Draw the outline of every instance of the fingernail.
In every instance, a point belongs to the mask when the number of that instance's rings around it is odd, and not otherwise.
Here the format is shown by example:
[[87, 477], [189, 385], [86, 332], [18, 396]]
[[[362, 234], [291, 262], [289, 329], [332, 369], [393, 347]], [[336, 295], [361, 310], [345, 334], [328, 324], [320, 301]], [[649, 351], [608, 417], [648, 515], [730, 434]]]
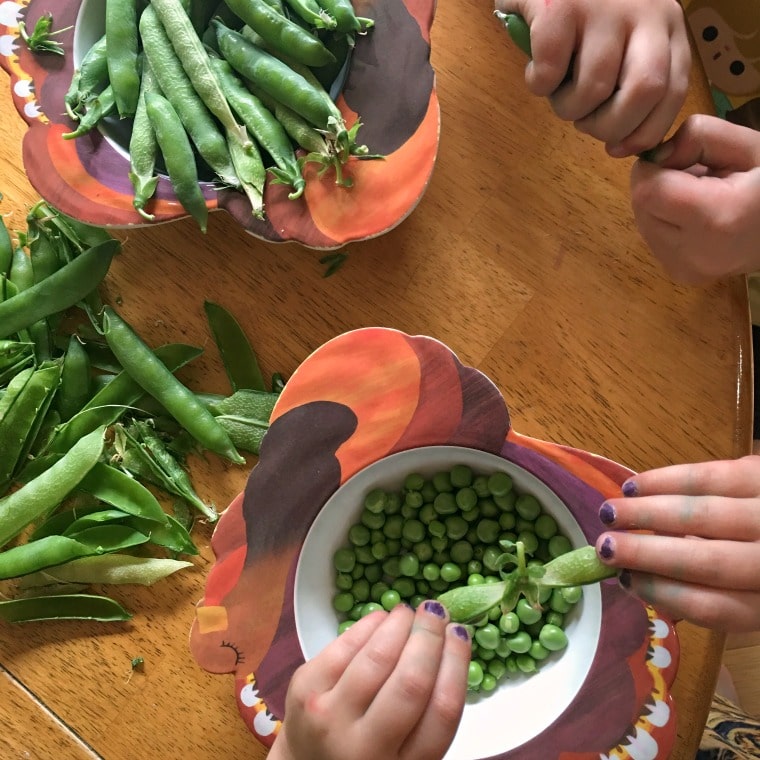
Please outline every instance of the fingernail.
[[631, 586], [631, 575], [629, 570], [622, 570], [618, 577], [618, 581], [622, 588], [629, 590]]
[[463, 640], [469, 642], [470, 638], [469, 634], [466, 628], [462, 625], [455, 625], [452, 629], [453, 633], [458, 637]]
[[621, 489], [624, 496], [628, 497], [637, 496], [638, 490], [635, 480], [631, 479], [627, 479], [622, 485]]
[[433, 601], [429, 600], [424, 603], [423, 607], [424, 611], [434, 615], [440, 618], [444, 618], [446, 614], [445, 610], [442, 604], [437, 601]]
[[600, 556], [604, 559], [611, 559], [614, 555], [614, 546], [612, 538], [608, 536], [603, 541], [600, 547], [599, 552]]
[[599, 511], [599, 517], [602, 523], [609, 525], [613, 524], [616, 519], [616, 512], [614, 507], [610, 503], [605, 502], [602, 506]]

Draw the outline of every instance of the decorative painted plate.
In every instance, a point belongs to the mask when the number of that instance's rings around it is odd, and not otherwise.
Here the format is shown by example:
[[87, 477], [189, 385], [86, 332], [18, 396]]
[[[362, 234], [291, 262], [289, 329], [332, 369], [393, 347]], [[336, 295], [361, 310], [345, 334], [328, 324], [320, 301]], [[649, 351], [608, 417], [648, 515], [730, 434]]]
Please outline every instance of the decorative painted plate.
[[[266, 221], [253, 218], [250, 203], [242, 193], [201, 183], [209, 209], [224, 208], [253, 236], [272, 242], [294, 241], [315, 249], [330, 249], [385, 233], [400, 223], [416, 207], [430, 180], [438, 148], [440, 116], [430, 55], [430, 34], [436, 0], [354, 0], [358, 14], [375, 19], [375, 28], [357, 39], [345, 84], [337, 103], [349, 126], [361, 116], [360, 142], [367, 145], [371, 153], [385, 155], [384, 160], [350, 160], [344, 171], [354, 181], [351, 188], [337, 187], [331, 170], [319, 178], [314, 164], [309, 164], [305, 194], [297, 200], [287, 199], [288, 187], [267, 182], [265, 193]], [[61, 138], [74, 125], [65, 113], [63, 100], [77, 62], [104, 31], [104, 4], [95, 0], [59, 0], [51, 6], [50, 0], [0, 0], [0, 64], [10, 75], [14, 104], [29, 128], [24, 138], [23, 158], [28, 178], [41, 196], [67, 214], [96, 225], [120, 227], [147, 224], [133, 208], [124, 125], [115, 120], [105, 132], [97, 129], [72, 141]], [[55, 29], [71, 28], [55, 37], [64, 46], [65, 56], [31, 52], [19, 37], [19, 22], [24, 20], [29, 30], [52, 7]], [[159, 223], [187, 216], [174, 194], [167, 178], [162, 177], [150, 209]]]
[[[597, 511], [604, 499], [618, 494], [630, 470], [607, 459], [568, 447], [523, 436], [512, 429], [508, 409], [500, 392], [484, 374], [463, 364], [439, 341], [383, 328], [366, 328], [343, 334], [322, 346], [304, 361], [286, 385], [273, 412], [258, 461], [245, 488], [224, 513], [211, 541], [217, 559], [208, 577], [204, 599], [199, 602], [189, 641], [196, 661], [210, 673], [233, 673], [235, 696], [242, 720], [258, 740], [270, 747], [281, 725], [288, 682], [295, 669], [319, 650], [309, 629], [320, 626], [313, 615], [304, 623], [307, 601], [323, 593], [325, 616], [331, 619], [329, 583], [320, 583], [319, 574], [330, 577], [333, 551], [361, 510], [361, 489], [403, 457], [410, 457], [405, 473], [426, 462], [431, 467], [485, 458], [488, 472], [498, 468], [515, 473], [516, 483], [532, 487], [542, 502], [557, 501], [577, 530], [570, 540], [593, 543], [602, 530]], [[547, 675], [542, 671], [521, 683], [505, 682], [485, 698], [468, 698], [463, 720], [446, 760], [517, 760], [665, 760], [673, 745], [676, 727], [670, 688], [677, 669], [679, 648], [672, 622], [624, 592], [614, 580], [586, 588], [578, 628], [567, 631], [572, 645], [558, 660], [571, 674], [557, 700], [529, 694]], [[498, 706], [502, 718], [497, 722], [478, 723], [486, 705]], [[529, 730], [520, 728], [528, 712], [539, 715]], [[520, 715], [511, 729], [503, 715]], [[498, 736], [482, 727], [499, 725]], [[526, 701], [539, 706], [526, 711]]]

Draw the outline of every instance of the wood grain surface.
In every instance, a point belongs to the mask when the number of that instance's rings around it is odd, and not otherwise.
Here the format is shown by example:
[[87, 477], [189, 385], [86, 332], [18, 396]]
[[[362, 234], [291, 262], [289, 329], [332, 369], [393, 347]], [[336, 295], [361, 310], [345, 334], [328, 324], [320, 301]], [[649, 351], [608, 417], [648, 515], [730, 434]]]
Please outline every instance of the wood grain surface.
[[[485, 7], [474, 9], [441, 2], [432, 32], [433, 59], [442, 111], [441, 149], [431, 183], [417, 210], [391, 234], [347, 248], [348, 260], [336, 275], [323, 279], [319, 253], [291, 245], [266, 245], [247, 235], [224, 213], [213, 214], [206, 237], [190, 221], [117, 233], [126, 242], [107, 279], [107, 297], [152, 345], [180, 340], [208, 347], [204, 356], [180, 376], [193, 388], [227, 393], [227, 381], [204, 320], [203, 299], [215, 300], [239, 315], [266, 372], [291, 373], [311, 351], [343, 330], [378, 324], [442, 339], [466, 362], [486, 372], [504, 393], [517, 431], [597, 452], [636, 469], [740, 455], [750, 452], [751, 364], [746, 286], [742, 277], [697, 290], [676, 287], [665, 277], [636, 233], [629, 203], [629, 160], [611, 160], [597, 144], [556, 119], [545, 101], [529, 97], [522, 79], [524, 59]], [[264, 758], [265, 750], [254, 742], [237, 715], [230, 678], [201, 672], [188, 653], [188, 633], [212, 558], [209, 527], [199, 526], [194, 537], [203, 550], [194, 567], [148, 589], [124, 587], [113, 592], [136, 616], [126, 624], [45, 623], [0, 627], [1, 757], [132, 758]], [[706, 715], [722, 649], [722, 636], [681, 623], [682, 660], [674, 691], [679, 728], [674, 760], [693, 758]], [[5, 77], [0, 77], [0, 189], [8, 227], [23, 227], [25, 210], [38, 197], [24, 175], [20, 152], [25, 126], [13, 109]], [[249, 469], [213, 461], [192, 463], [199, 493], [222, 508], [242, 489]], [[708, 94], [696, 73], [687, 111], [710, 111]], [[144, 657], [144, 672], [130, 675], [130, 660]]]

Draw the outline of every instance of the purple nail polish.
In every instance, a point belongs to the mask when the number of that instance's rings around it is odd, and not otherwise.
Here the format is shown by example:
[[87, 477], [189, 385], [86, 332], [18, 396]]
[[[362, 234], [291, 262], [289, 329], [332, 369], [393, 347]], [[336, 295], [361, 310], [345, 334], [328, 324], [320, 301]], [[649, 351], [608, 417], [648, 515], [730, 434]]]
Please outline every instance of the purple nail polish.
[[468, 642], [470, 641], [470, 637], [468, 632], [466, 628], [462, 625], [455, 625], [452, 629], [454, 634], [461, 639]]
[[614, 555], [613, 541], [611, 537], [606, 537], [602, 543], [599, 552], [603, 559], [611, 559]]
[[633, 479], [629, 479], [624, 482], [621, 489], [624, 496], [628, 497], [637, 496], [638, 491], [636, 483]]
[[424, 603], [423, 608], [426, 612], [430, 613], [440, 618], [444, 618], [446, 613], [444, 607], [440, 602], [436, 601], [429, 600]]
[[620, 585], [626, 590], [630, 589], [631, 585], [631, 575], [629, 570], [623, 570], [619, 575], [618, 580]]
[[602, 523], [609, 525], [613, 524], [616, 519], [616, 511], [614, 507], [609, 503], [605, 502], [602, 506], [599, 511], [599, 517]]

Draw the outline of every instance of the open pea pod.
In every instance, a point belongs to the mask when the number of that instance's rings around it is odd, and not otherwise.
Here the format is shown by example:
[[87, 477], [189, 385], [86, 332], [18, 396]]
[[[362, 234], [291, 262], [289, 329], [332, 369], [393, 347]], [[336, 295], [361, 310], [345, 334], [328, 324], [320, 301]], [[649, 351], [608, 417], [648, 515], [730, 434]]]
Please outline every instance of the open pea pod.
[[[51, 535], [67, 535], [71, 532], [77, 532], [85, 527], [89, 527], [95, 524], [100, 524], [125, 520], [131, 516], [126, 513], [115, 509], [104, 510], [102, 504], [95, 504], [85, 507], [78, 507], [63, 511], [59, 511], [48, 518], [36, 528], [29, 538], [30, 542]], [[74, 525], [80, 526], [72, 529]]]
[[121, 525], [117, 524], [111, 525], [106, 524], [87, 527], [77, 532], [70, 533], [67, 537], [73, 539], [90, 550], [88, 554], [100, 554], [119, 551], [137, 546], [148, 542], [149, 537], [127, 525]]
[[495, 606], [501, 602], [504, 597], [510, 590], [510, 584], [506, 581], [491, 583], [485, 583], [468, 586], [463, 586], [449, 590], [440, 595], [438, 599], [448, 610], [452, 621], [463, 623], [469, 623], [479, 619]]
[[87, 594], [56, 594], [48, 596], [37, 596], [12, 600], [0, 601], [0, 620], [11, 623], [51, 620], [90, 620], [107, 622], [131, 620], [132, 615], [115, 601], [107, 597]]
[[3, 416], [0, 422], [0, 492], [4, 491], [20, 467], [24, 463], [57, 390], [61, 376], [61, 364], [57, 362], [44, 365], [31, 374]]
[[578, 586], [592, 584], [613, 577], [619, 573], [617, 569], [606, 565], [599, 559], [594, 546], [588, 545], [562, 555], [552, 560], [544, 566], [544, 573], [540, 580], [542, 586], [556, 588]]

